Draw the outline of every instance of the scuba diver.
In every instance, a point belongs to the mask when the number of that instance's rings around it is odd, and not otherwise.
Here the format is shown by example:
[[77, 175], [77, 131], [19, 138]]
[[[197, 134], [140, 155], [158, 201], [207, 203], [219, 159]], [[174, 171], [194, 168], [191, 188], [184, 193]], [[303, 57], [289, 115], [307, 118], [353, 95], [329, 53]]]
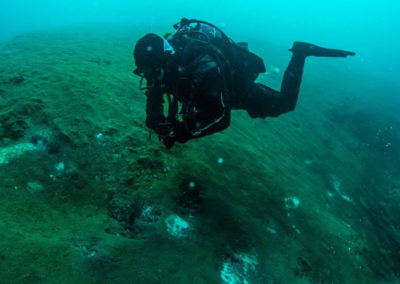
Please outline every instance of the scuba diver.
[[[171, 148], [175, 142], [184, 143], [191, 139], [198, 138], [224, 130], [230, 125], [231, 109], [245, 109], [252, 118], [276, 117], [282, 114], [294, 110], [297, 102], [305, 60], [307, 56], [328, 57], [341, 57], [354, 56], [354, 52], [325, 48], [302, 42], [295, 42], [291, 48], [292, 56], [284, 75], [280, 90], [277, 91], [255, 81], [260, 73], [266, 72], [263, 60], [248, 50], [247, 43], [236, 43], [215, 26], [207, 22], [196, 20], [189, 20], [184, 18], [174, 26], [175, 31], [162, 37], [150, 33], [139, 39], [136, 44], [133, 52], [136, 68], [133, 73], [141, 77], [140, 88], [145, 91], [147, 97], [146, 104], [146, 126], [157, 133], [160, 139], [167, 148]], [[168, 101], [168, 113], [164, 114], [164, 100]], [[143, 79], [146, 79], [146, 88], [141, 88]]]

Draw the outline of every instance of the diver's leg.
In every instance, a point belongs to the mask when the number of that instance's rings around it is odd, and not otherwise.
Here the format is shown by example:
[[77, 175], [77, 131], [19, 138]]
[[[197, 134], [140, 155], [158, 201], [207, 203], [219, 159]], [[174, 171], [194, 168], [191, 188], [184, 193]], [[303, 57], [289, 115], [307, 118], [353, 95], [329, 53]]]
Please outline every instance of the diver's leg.
[[284, 74], [280, 92], [279, 92], [260, 83], [248, 82], [247, 87], [247, 95], [243, 101], [243, 105], [251, 117], [255, 118], [257, 117], [264, 118], [268, 116], [276, 117], [283, 113], [284, 113], [294, 110], [298, 97], [303, 71], [306, 56], [303, 55], [293, 54], [288, 66]]
[[301, 42], [295, 42], [291, 50], [293, 54], [284, 75], [281, 85], [280, 93], [262, 84], [251, 82], [247, 85], [247, 95], [242, 100], [242, 108], [246, 109], [251, 117], [257, 117], [264, 118], [269, 116], [275, 117], [287, 112], [294, 110], [297, 102], [304, 68], [305, 60], [307, 56], [327, 57], [345, 57], [355, 55], [354, 52], [332, 49], [323, 48], [312, 44]]
[[317, 46], [312, 44], [301, 42], [295, 42], [290, 50], [293, 54], [288, 66], [284, 74], [283, 80], [281, 84], [281, 90], [280, 90], [282, 102], [282, 107], [284, 112], [290, 111], [294, 110], [297, 102], [300, 87], [301, 83], [305, 60], [307, 56], [326, 57], [343, 57], [352, 56], [356, 53], [347, 51], [334, 49], [330, 49]]
[[283, 79], [281, 84], [280, 95], [281, 103], [284, 108], [283, 112], [294, 111], [298, 98], [303, 72], [305, 61], [306, 56], [301, 54], [293, 53], [292, 57], [285, 71]]

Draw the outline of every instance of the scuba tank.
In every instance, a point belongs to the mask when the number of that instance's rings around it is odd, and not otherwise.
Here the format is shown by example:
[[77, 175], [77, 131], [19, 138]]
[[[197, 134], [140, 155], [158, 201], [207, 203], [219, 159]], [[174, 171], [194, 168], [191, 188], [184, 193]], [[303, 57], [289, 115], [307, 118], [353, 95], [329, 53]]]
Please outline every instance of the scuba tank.
[[[221, 61], [221, 66], [225, 66], [227, 72], [221, 72], [226, 75], [223, 81], [225, 92], [229, 92], [232, 84], [233, 78], [244, 77], [254, 81], [260, 73], [266, 72], [265, 66], [263, 60], [252, 52], [248, 51], [248, 47], [247, 43], [236, 43], [225, 34], [222, 30], [210, 23], [193, 19], [189, 20], [184, 18], [181, 21], [173, 26], [175, 31], [164, 36], [165, 40], [170, 43], [174, 52], [181, 52], [190, 40], [195, 40], [208, 43], [210, 48], [215, 52], [217, 60]], [[191, 107], [189, 102], [183, 103], [179, 112], [178, 96], [166, 94], [166, 98], [168, 103], [168, 114], [166, 118], [166, 124], [173, 125], [178, 121], [180, 117], [189, 115]], [[164, 143], [169, 136], [163, 136], [159, 135], [159, 137]]]
[[203, 21], [193, 19], [189, 20], [184, 17], [180, 22], [174, 25], [175, 32], [171, 34], [167, 37], [167, 40], [179, 40], [179, 38], [189, 38], [202, 41], [209, 43], [215, 47], [225, 56], [234, 72], [238, 72], [242, 74], [246, 74], [254, 80], [256, 79], [259, 73], [267, 72], [263, 60], [258, 56], [248, 50], [248, 44], [242, 42], [236, 43], [225, 34], [221, 29], [210, 23]]

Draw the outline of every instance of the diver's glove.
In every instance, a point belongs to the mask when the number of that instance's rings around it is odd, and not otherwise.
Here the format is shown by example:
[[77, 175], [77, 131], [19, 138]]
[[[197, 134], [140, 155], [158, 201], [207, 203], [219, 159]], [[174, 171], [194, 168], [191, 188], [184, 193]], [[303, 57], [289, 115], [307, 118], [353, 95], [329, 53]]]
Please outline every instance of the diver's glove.
[[159, 138], [169, 150], [173, 146], [175, 142], [184, 143], [193, 138], [192, 131], [188, 127], [187, 120], [181, 121], [175, 121], [175, 123], [167, 122], [160, 123], [157, 128], [156, 132], [159, 136]]
[[160, 141], [162, 141], [165, 146], [169, 149], [174, 145], [175, 141], [175, 136], [174, 129], [172, 123], [168, 122], [163, 122], [158, 125], [156, 131], [159, 136]]
[[162, 140], [163, 143], [166, 147], [168, 149], [172, 148], [175, 142], [175, 138], [172, 136], [166, 136], [168, 137], [164, 137]]
[[173, 135], [174, 131], [172, 123], [165, 121], [167, 122], [163, 122], [159, 123], [156, 129], [157, 134], [161, 137], [165, 137], [168, 136]]

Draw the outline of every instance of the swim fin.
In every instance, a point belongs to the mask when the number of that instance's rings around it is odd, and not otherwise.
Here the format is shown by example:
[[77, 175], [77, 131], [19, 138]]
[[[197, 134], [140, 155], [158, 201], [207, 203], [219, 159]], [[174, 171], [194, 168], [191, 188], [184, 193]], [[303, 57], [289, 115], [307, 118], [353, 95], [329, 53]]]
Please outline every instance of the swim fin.
[[356, 53], [349, 51], [347, 51], [335, 49], [324, 48], [313, 44], [302, 42], [294, 42], [293, 47], [288, 50], [292, 52], [295, 54], [307, 56], [328, 57], [341, 57], [354, 56]]

